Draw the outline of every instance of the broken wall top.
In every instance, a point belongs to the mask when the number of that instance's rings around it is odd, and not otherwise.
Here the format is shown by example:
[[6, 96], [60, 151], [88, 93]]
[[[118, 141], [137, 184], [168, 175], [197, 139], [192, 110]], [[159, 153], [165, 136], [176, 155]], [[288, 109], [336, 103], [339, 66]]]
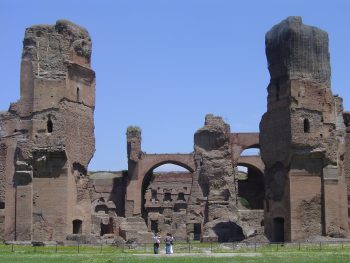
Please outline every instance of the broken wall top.
[[266, 53], [269, 71], [272, 79], [284, 78], [291, 79], [309, 79], [315, 82], [323, 82], [330, 83], [331, 70], [330, 67], [330, 57], [328, 49], [328, 33], [316, 27], [303, 25], [301, 17], [289, 17], [273, 27], [266, 35], [265, 41], [266, 47]]
[[33, 71], [36, 77], [51, 79], [61, 79], [65, 77], [68, 69], [69, 62], [74, 62], [90, 69], [91, 47], [91, 40], [87, 30], [73, 23], [66, 20], [58, 20], [55, 25], [38, 25], [32, 26], [26, 29], [25, 36], [23, 43], [23, 47], [22, 60], [28, 60], [34, 62]]
[[205, 149], [207, 151], [214, 150], [218, 150], [218, 149], [227, 147], [226, 143], [228, 142], [228, 138], [230, 135], [230, 128], [228, 124], [226, 124], [220, 116], [215, 116], [211, 114], [207, 114], [205, 118], [205, 126], [197, 130], [194, 136], [194, 142], [195, 146]]

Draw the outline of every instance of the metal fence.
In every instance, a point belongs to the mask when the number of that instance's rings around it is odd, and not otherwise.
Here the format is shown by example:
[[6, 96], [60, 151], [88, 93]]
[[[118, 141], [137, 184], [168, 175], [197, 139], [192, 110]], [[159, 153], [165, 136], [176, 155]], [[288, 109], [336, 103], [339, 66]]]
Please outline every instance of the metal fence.
[[[194, 242], [176, 242], [173, 246], [174, 253], [241, 253], [264, 252], [273, 252], [320, 251], [350, 250], [350, 240], [348, 241], [331, 241], [309, 242], [275, 243], [249, 242], [236, 242], [224, 243], [210, 242], [206, 243]], [[37, 243], [29, 244], [23, 244], [13, 243], [0, 245], [0, 253], [20, 252], [37, 253], [118, 253], [141, 254], [153, 254], [153, 243], [131, 243], [117, 244], [119, 245], [105, 243], [95, 244], [82, 244], [78, 242], [71, 242], [68, 244], [59, 243], [42, 246]], [[165, 245], [161, 244], [159, 248], [159, 254], [165, 254]]]

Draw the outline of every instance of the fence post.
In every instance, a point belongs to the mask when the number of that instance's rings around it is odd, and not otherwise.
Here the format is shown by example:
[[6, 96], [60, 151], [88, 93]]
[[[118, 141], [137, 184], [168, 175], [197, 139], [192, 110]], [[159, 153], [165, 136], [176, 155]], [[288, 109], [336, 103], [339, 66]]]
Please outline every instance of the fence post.
[[190, 241], [188, 241], [188, 252], [191, 253], [191, 248]]
[[300, 252], [301, 247], [300, 246], [300, 240], [298, 243], [298, 249]]
[[210, 240], [210, 248], [212, 254], [212, 240]]
[[320, 240], [320, 244], [318, 245], [320, 245], [319, 249], [322, 250], [322, 242]]
[[256, 241], [254, 244], [254, 250], [256, 253]]
[[344, 241], [341, 241], [342, 249], [344, 248], [343, 245], [344, 245], [343, 242]]
[[278, 252], [278, 243], [276, 243], [276, 249]]
[[56, 242], [55, 249], [55, 253], [57, 253], [57, 244]]
[[14, 244], [12, 242], [11, 251], [14, 252]]
[[79, 245], [80, 245], [78, 241], [78, 248], [77, 246], [78, 250], [78, 253], [80, 253], [80, 249]]
[[101, 242], [100, 249], [100, 253], [102, 253], [103, 242]]

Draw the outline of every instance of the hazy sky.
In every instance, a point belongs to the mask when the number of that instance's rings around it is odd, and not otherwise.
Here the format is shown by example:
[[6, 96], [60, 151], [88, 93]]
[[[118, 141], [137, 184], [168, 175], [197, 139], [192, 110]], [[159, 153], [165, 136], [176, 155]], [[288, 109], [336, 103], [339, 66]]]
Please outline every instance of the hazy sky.
[[22, 44], [25, 28], [35, 24], [54, 24], [57, 19], [68, 19], [86, 28], [91, 35], [93, 44], [92, 67], [96, 73], [96, 100], [95, 123], [96, 151], [88, 170], [118, 170], [127, 168], [125, 131], [130, 124], [142, 127], [143, 150], [149, 153], [184, 153], [193, 151], [193, 133], [203, 125], [205, 114], [210, 113], [222, 116], [231, 126], [232, 132], [258, 131], [261, 116], [266, 110], [266, 89], [269, 79], [264, 48], [264, 35], [274, 25], [290, 15], [302, 16], [304, 23], [322, 28], [329, 33], [332, 71], [332, 82], [333, 92], [343, 97], [345, 109], [350, 110], [350, 95], [348, 91], [350, 84], [350, 1], [295, 0], [291, 1], [235, 0], [152, 0], [98, 1], [80, 0], [36, 1], [0, 0], [0, 65], [1, 83], [0, 110], [7, 110], [10, 103], [19, 100], [19, 75]]

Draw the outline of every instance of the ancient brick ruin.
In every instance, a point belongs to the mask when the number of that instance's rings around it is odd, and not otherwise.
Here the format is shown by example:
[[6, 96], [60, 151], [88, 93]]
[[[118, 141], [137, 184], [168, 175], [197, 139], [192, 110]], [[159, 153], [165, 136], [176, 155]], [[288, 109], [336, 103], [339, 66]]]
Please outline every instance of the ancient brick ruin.
[[266, 193], [265, 216], [265, 232], [270, 239], [277, 241], [284, 240], [298, 240], [317, 235], [342, 236], [348, 231], [347, 193], [346, 176], [344, 169], [350, 163], [344, 163], [345, 149], [345, 130], [342, 101], [340, 97], [332, 95], [330, 79], [331, 74], [328, 45], [328, 36], [326, 32], [314, 27], [303, 25], [300, 17], [290, 17], [272, 28], [266, 35], [266, 52], [271, 79], [268, 88], [268, 106], [260, 124], [260, 137], [261, 155], [266, 167], [265, 171]]
[[91, 42], [88, 32], [84, 29], [66, 21], [58, 21], [54, 26], [40, 25], [28, 28], [25, 33], [21, 66], [21, 97], [19, 101], [10, 105], [9, 111], [1, 113], [1, 188], [1, 200], [3, 204], [1, 227], [2, 239], [9, 240], [64, 240], [68, 233], [91, 231], [91, 220], [81, 223], [85, 218], [90, 217], [90, 199], [88, 190], [87, 167], [95, 151], [93, 114], [95, 102], [95, 73], [90, 69]]
[[[21, 96], [18, 102], [11, 104], [8, 111], [0, 113], [0, 239], [10, 241], [52, 241], [79, 240], [86, 242], [121, 239], [129, 241], [152, 242], [152, 232], [173, 233], [177, 240], [195, 240], [223, 242], [249, 240], [289, 241], [302, 240], [316, 236], [347, 237], [349, 233], [350, 165], [350, 114], [343, 111], [342, 99], [331, 92], [328, 34], [320, 29], [302, 24], [301, 17], [289, 17], [271, 29], [266, 35], [266, 52], [271, 79], [268, 86], [267, 111], [260, 122], [260, 133], [232, 133], [228, 124], [220, 117], [208, 114], [203, 127], [194, 134], [194, 152], [181, 154], [149, 154], [142, 151], [141, 128], [129, 127], [126, 133], [128, 167], [126, 171], [108, 172], [88, 172], [88, 166], [95, 149], [94, 138], [95, 74], [90, 66], [91, 40], [86, 30], [68, 21], [60, 20], [54, 25], [39, 25], [28, 28], [25, 33], [21, 66]], [[155, 173], [155, 168], [168, 163], [184, 167], [188, 172]], [[261, 149], [261, 155], [245, 156], [241, 152], [251, 148]], [[239, 172], [237, 166], [247, 166], [247, 172]]]

